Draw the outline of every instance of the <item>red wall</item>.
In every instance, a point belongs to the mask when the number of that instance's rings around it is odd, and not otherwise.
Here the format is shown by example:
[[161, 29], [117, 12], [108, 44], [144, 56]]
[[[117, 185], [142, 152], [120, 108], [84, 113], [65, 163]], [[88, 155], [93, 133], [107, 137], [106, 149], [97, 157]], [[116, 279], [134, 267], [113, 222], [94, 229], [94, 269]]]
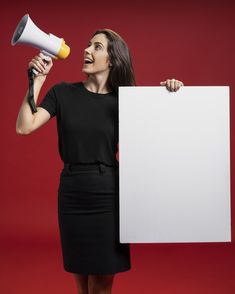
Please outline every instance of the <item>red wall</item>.
[[[235, 21], [235, 6], [232, 1], [168, 1], [122, 1], [113, 2], [105, 0], [99, 1], [67, 1], [62, 4], [58, 1], [8, 1], [1, 5], [1, 38], [0, 43], [2, 55], [1, 62], [1, 142], [1, 217], [0, 226], [2, 238], [1, 245], [29, 243], [59, 244], [57, 217], [57, 192], [60, 171], [63, 165], [59, 157], [57, 146], [56, 119], [52, 120], [42, 128], [28, 136], [18, 136], [15, 131], [16, 118], [28, 85], [26, 69], [31, 58], [38, 53], [37, 49], [21, 45], [11, 46], [10, 41], [16, 26], [23, 15], [28, 13], [33, 21], [44, 31], [64, 38], [71, 49], [71, 54], [66, 61], [54, 61], [54, 66], [44, 85], [39, 101], [53, 84], [62, 81], [78, 81], [86, 78], [81, 71], [83, 59], [83, 50], [92, 34], [97, 28], [110, 28], [122, 35], [130, 47], [138, 85], [158, 86], [160, 81], [170, 78], [176, 78], [191, 86], [230, 86], [231, 102], [231, 169], [232, 215], [234, 211], [234, 122], [234, 92], [235, 80], [234, 75], [235, 61], [234, 57], [235, 47], [234, 35]], [[125, 292], [168, 294], [172, 293], [189, 294], [203, 293], [230, 294], [235, 293], [235, 247], [233, 238], [233, 243], [173, 244], [131, 244], [132, 256], [132, 271], [128, 275], [128, 288]], [[232, 217], [232, 227], [234, 237], [234, 221]]]

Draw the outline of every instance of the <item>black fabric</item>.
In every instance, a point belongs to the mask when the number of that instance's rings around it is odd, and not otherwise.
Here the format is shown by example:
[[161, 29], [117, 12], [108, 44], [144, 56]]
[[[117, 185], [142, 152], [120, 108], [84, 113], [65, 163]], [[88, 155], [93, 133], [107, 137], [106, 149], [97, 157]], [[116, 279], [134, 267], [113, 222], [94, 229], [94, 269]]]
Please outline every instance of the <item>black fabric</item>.
[[116, 158], [118, 139], [118, 98], [113, 92], [105, 94], [94, 93], [86, 89], [83, 82], [73, 83], [68, 83], [62, 82], [52, 87], [47, 93], [41, 102], [38, 106], [47, 110], [51, 117], [57, 116], [58, 145], [60, 157], [64, 163], [90, 163], [101, 162], [111, 166], [117, 166], [118, 162]]
[[48, 92], [38, 107], [42, 107], [48, 111], [51, 117], [57, 116], [57, 128], [59, 140], [59, 149], [61, 158], [64, 162], [64, 167], [61, 172], [58, 193], [58, 217], [64, 267], [65, 271], [81, 274], [111, 274], [129, 270], [131, 266], [130, 257], [130, 244], [119, 243], [119, 170], [116, 158], [118, 139], [118, 97], [112, 93], [104, 94], [92, 93], [85, 88], [82, 82], [76, 83], [63, 83], [53, 86]]
[[29, 104], [32, 114], [33, 114], [38, 111], [37, 110], [35, 103], [34, 96], [34, 73], [32, 68], [30, 68], [27, 70], [28, 76], [29, 88], [27, 100]]
[[131, 269], [130, 248], [130, 243], [119, 243], [119, 181], [118, 168], [110, 167], [100, 164], [102, 168], [98, 166], [85, 165], [69, 167], [67, 164], [62, 171], [60, 177], [60, 185], [58, 191], [58, 215], [63, 258], [64, 269], [69, 272], [81, 274], [113, 274]]

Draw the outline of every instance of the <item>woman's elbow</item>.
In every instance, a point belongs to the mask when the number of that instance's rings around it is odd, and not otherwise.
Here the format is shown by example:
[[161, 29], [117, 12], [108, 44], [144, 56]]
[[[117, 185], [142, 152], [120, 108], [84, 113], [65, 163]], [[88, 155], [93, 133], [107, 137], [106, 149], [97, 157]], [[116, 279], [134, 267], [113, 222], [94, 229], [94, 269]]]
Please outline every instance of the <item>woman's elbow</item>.
[[19, 135], [27, 135], [31, 133], [32, 132], [28, 130], [24, 130], [16, 128], [16, 133]]

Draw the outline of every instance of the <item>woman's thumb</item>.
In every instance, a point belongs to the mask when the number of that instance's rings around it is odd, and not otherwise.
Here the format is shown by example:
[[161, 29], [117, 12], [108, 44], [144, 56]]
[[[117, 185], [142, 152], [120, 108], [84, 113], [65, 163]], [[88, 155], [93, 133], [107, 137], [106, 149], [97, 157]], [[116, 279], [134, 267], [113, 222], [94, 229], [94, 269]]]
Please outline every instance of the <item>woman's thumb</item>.
[[161, 81], [160, 84], [161, 86], [165, 86], [166, 85], [166, 81]]

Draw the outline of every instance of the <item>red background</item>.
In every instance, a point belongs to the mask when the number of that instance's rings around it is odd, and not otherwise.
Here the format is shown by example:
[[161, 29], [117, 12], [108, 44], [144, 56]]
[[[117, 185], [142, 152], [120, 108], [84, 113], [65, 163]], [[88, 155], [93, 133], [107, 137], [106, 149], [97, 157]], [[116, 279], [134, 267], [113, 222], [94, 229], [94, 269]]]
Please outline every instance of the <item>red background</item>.
[[[81, 71], [83, 59], [83, 51], [93, 32], [99, 28], [109, 28], [119, 33], [127, 42], [131, 51], [138, 85], [159, 85], [160, 81], [170, 78], [182, 80], [186, 86], [230, 86], [231, 124], [231, 189], [232, 217], [234, 211], [234, 91], [235, 82], [234, 75], [234, 61], [235, 43], [234, 39], [235, 17], [235, 6], [232, 1], [164, 1], [123, 1], [113, 2], [105, 0], [101, 1], [68, 1], [64, 2], [30, 1], [7, 1], [1, 5], [1, 38], [0, 43], [2, 55], [1, 62], [1, 146], [1, 219], [0, 223], [1, 235], [1, 293], [76, 293], [75, 284], [71, 275], [63, 271], [57, 219], [57, 192], [60, 171], [63, 165], [59, 157], [57, 146], [56, 119], [52, 120], [37, 131], [28, 136], [20, 136], [16, 134], [15, 127], [17, 115], [28, 86], [26, 70], [30, 60], [39, 50], [19, 44], [12, 48], [10, 43], [12, 35], [21, 17], [27, 12], [38, 27], [44, 31], [63, 38], [71, 48], [71, 54], [66, 61], [54, 61], [54, 66], [43, 87], [38, 102], [53, 84], [62, 81], [78, 81], [86, 79]], [[152, 244], [131, 244], [132, 260], [132, 271], [116, 275], [113, 288], [113, 294], [123, 293], [200, 294], [235, 294], [235, 264], [234, 219], [232, 219], [233, 243]]]

